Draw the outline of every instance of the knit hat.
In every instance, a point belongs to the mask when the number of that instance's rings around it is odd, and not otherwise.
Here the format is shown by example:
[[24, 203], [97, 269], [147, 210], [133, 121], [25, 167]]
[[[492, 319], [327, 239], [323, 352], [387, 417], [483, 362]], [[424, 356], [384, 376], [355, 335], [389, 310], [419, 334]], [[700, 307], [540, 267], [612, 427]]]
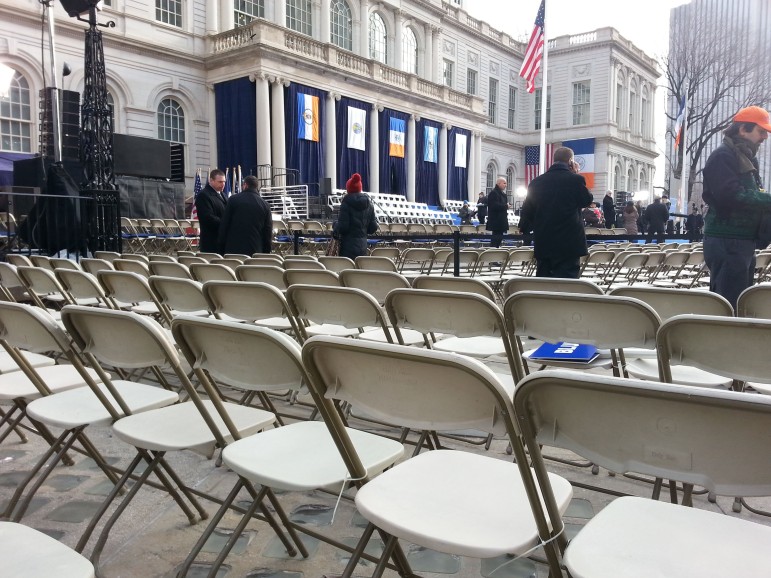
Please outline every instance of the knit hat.
[[769, 118], [769, 112], [762, 108], [757, 106], [749, 106], [738, 111], [734, 118], [734, 122], [747, 122], [754, 123], [766, 130], [771, 132], [771, 122]]
[[362, 184], [361, 177], [359, 173], [354, 173], [350, 179], [346, 183], [346, 189], [348, 193], [360, 193], [362, 190]]

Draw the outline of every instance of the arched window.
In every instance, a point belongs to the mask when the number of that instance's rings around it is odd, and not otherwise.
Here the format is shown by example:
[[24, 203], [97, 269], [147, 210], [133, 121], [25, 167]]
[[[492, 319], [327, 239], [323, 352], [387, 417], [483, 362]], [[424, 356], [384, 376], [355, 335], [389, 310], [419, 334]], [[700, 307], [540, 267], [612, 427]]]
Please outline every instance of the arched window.
[[369, 16], [369, 57], [385, 64], [387, 63], [387, 31], [385, 23], [382, 17], [378, 13], [374, 12]]
[[632, 193], [637, 192], [638, 188], [637, 189], [636, 184], [634, 181], [634, 176], [632, 168], [629, 168], [627, 175], [627, 191], [632, 192]]
[[29, 83], [23, 75], [17, 71], [7, 69], [3, 71], [12, 75], [6, 91], [0, 92], [0, 150], [15, 152], [32, 152], [32, 141], [31, 134], [33, 125], [32, 120]]
[[615, 190], [620, 191], [624, 191], [628, 189], [625, 189], [620, 165], [616, 165], [614, 169], [614, 182]]
[[491, 191], [495, 184], [496, 176], [497, 172], [497, 168], [493, 162], [491, 162], [487, 165], [486, 174], [486, 192]]
[[257, 17], [265, 18], [264, 0], [234, 0], [234, 21], [236, 27], [248, 24]]
[[312, 21], [311, 0], [286, 0], [286, 26], [290, 29], [312, 37]]
[[181, 143], [185, 143], [185, 123], [184, 112], [180, 104], [175, 100], [171, 98], [167, 98], [162, 100], [158, 107], [157, 117], [158, 119], [158, 139], [167, 141]]
[[417, 74], [417, 38], [412, 28], [408, 26], [404, 28], [402, 35], [402, 70], [409, 73]]
[[352, 51], [352, 23], [351, 10], [345, 0], [332, 0], [330, 4], [330, 34], [331, 42], [335, 45], [346, 50]]
[[506, 171], [507, 186], [506, 190], [508, 199], [511, 199], [513, 194], [514, 172], [513, 167], [508, 167]]

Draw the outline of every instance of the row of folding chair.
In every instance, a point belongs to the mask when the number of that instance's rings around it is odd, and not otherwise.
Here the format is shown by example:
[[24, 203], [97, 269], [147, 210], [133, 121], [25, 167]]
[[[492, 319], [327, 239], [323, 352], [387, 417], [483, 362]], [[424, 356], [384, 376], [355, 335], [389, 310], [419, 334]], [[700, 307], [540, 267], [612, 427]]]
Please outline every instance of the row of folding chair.
[[190, 250], [197, 245], [199, 232], [197, 221], [154, 218], [135, 218], [121, 217], [121, 236], [129, 252], [148, 253], [157, 252], [170, 254], [183, 250]]

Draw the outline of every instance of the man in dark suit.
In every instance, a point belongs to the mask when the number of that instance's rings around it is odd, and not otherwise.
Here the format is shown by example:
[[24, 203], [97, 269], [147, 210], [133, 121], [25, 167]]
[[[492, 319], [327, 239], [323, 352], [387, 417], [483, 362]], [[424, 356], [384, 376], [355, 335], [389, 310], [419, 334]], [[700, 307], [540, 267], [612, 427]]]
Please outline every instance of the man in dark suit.
[[199, 251], [204, 252], [218, 253], [218, 243], [220, 223], [225, 212], [226, 200], [222, 193], [225, 187], [226, 180], [225, 173], [217, 168], [210, 172], [208, 184], [202, 190], [195, 199], [196, 209], [200, 226], [200, 232]]
[[486, 229], [492, 232], [490, 247], [500, 247], [503, 237], [507, 232], [509, 227], [508, 222], [508, 212], [509, 206], [506, 193], [507, 181], [504, 177], [498, 177], [496, 184], [489, 193], [487, 199], [487, 214]]
[[271, 211], [266, 201], [262, 199], [259, 193], [259, 180], [254, 176], [247, 176], [244, 180], [244, 187], [242, 192], [231, 197], [228, 202], [220, 225], [219, 240], [219, 250], [220, 254], [232, 253], [250, 255], [257, 253], [271, 253], [271, 245], [273, 224]]
[[548, 277], [578, 278], [580, 269], [580, 257], [587, 254], [586, 238], [581, 217], [581, 210], [591, 204], [594, 198], [586, 186], [585, 178], [578, 174], [579, 167], [574, 160], [574, 151], [566, 147], [559, 147], [554, 152], [552, 165], [547, 171], [530, 182], [526, 199], [522, 207], [520, 218], [520, 228], [524, 235], [533, 232], [534, 252], [537, 262], [536, 276]]

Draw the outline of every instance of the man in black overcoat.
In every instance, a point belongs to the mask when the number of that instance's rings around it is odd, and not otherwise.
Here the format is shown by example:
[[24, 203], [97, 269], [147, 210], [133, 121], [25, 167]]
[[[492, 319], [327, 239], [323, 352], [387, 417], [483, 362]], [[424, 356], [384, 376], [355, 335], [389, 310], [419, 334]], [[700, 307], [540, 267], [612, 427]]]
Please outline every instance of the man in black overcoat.
[[219, 240], [219, 253], [224, 254], [242, 254], [251, 256], [256, 253], [270, 253], [273, 228], [273, 222], [271, 210], [266, 201], [259, 195], [259, 182], [256, 177], [250, 175], [245, 178], [243, 191], [229, 199], [220, 225]]
[[225, 187], [226, 180], [225, 173], [217, 168], [210, 172], [208, 183], [196, 197], [195, 202], [200, 229], [199, 251], [203, 252], [218, 253], [218, 248], [220, 222], [225, 212], [226, 200], [222, 193]]
[[496, 184], [487, 196], [487, 216], [486, 229], [492, 232], [491, 239], [491, 247], [500, 247], [504, 235], [508, 230], [509, 226], [508, 221], [508, 212], [509, 206], [506, 193], [507, 180], [502, 177], [498, 177]]
[[574, 151], [566, 147], [559, 147], [554, 152], [552, 165], [547, 171], [530, 182], [526, 199], [522, 207], [520, 218], [520, 230], [526, 235], [533, 232], [534, 252], [537, 262], [536, 276], [547, 277], [578, 278], [580, 269], [580, 257], [587, 254], [586, 238], [580, 212], [593, 201], [592, 193], [587, 189], [584, 177], [578, 174], [579, 167], [574, 160]]

